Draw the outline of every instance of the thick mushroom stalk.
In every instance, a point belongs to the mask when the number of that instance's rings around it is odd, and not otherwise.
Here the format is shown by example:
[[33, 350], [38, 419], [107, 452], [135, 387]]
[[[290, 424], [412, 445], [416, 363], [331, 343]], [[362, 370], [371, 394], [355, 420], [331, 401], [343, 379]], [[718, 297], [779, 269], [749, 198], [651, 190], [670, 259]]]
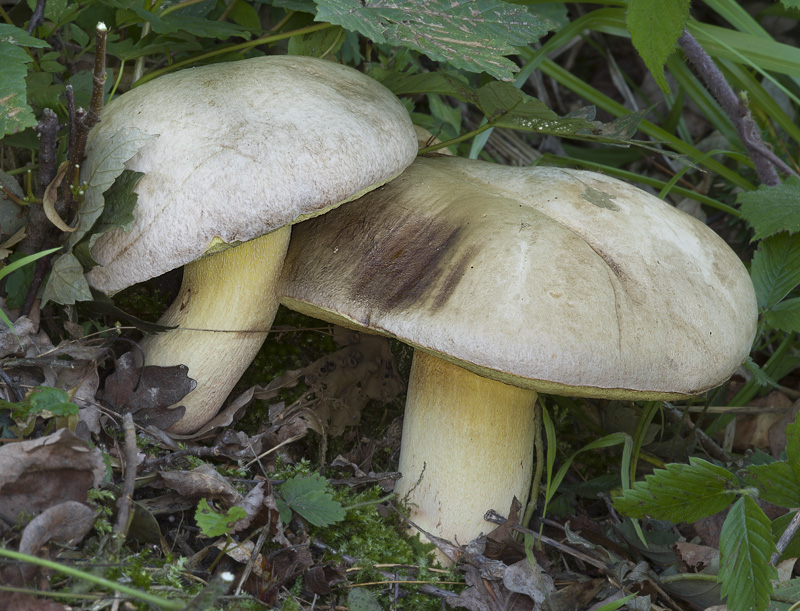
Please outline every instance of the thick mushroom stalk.
[[406, 404], [399, 469], [403, 475], [395, 491], [410, 507], [410, 520], [427, 532], [464, 545], [492, 527], [483, 518], [489, 506], [506, 516], [514, 497], [525, 504], [529, 490], [534, 458], [534, 404], [537, 398], [536, 391], [516, 387], [482, 377], [447, 361], [417, 350], [414, 354]]
[[192, 433], [213, 417], [256, 354], [263, 343], [277, 311], [276, 285], [288, 246], [291, 228], [286, 226], [264, 236], [185, 265], [182, 285], [178, 296], [158, 322], [162, 325], [178, 328], [145, 339], [141, 344], [146, 365], [169, 366], [183, 364], [188, 367], [188, 375], [197, 382], [196, 388], [178, 403], [186, 408], [184, 417], [169, 430], [174, 434]]

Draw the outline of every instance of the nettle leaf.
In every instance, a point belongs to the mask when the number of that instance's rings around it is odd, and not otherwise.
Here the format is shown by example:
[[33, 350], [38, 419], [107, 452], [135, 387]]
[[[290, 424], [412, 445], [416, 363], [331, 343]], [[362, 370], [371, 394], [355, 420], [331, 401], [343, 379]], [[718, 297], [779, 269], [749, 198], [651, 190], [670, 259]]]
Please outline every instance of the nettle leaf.
[[659, 86], [666, 94], [670, 91], [664, 75], [664, 64], [674, 51], [677, 42], [689, 18], [690, 0], [629, 0], [628, 5], [626, 24], [631, 36], [632, 43], [639, 53]]
[[763, 311], [772, 309], [791, 291], [800, 283], [800, 234], [790, 234], [786, 232], [781, 232], [762, 240], [753, 258], [751, 268], [751, 275], [757, 298], [759, 308]]
[[727, 606], [730, 611], [750, 611], [754, 609], [768, 609], [770, 601], [770, 595], [773, 590], [771, 580], [778, 578], [777, 569], [769, 563], [771, 555], [777, 550], [771, 536], [770, 521], [754, 499], [749, 496], [744, 496], [733, 505], [724, 522], [720, 537], [720, 565], [718, 579], [721, 584], [721, 593], [727, 596]]
[[760, 185], [756, 191], [743, 192], [739, 194], [737, 201], [741, 206], [742, 217], [749, 222], [755, 231], [753, 239], [761, 239], [775, 234], [782, 231], [795, 232], [800, 231], [800, 178], [791, 175], [784, 183], [776, 186], [770, 186]]
[[340, 502], [334, 500], [328, 489], [327, 481], [317, 473], [304, 477], [299, 475], [289, 479], [279, 487], [284, 505], [278, 504], [283, 521], [288, 522], [286, 509], [293, 510], [314, 526], [323, 527], [331, 525], [344, 519], [345, 511]]
[[238, 506], [234, 506], [224, 513], [216, 511], [211, 507], [206, 499], [201, 499], [198, 504], [195, 514], [195, 520], [202, 534], [207, 537], [212, 537], [224, 535], [230, 533], [236, 522], [247, 517], [246, 509]]
[[36, 119], [31, 108], [27, 103], [27, 92], [25, 79], [27, 72], [26, 65], [34, 59], [21, 47], [49, 47], [48, 43], [31, 36], [21, 29], [8, 24], [0, 23], [0, 138], [8, 134], [16, 133], [36, 124]]
[[456, 67], [473, 72], [486, 72], [499, 79], [510, 81], [518, 66], [505, 57], [515, 52], [514, 46], [523, 46], [537, 39], [556, 27], [551, 21], [528, 12], [527, 8], [495, 0], [318, 0], [317, 21], [326, 21], [360, 33], [376, 42], [403, 46], [417, 50], [438, 61], [447, 61]]
[[42, 295], [42, 306], [51, 301], [64, 305], [72, 305], [79, 301], [89, 301], [93, 298], [84, 274], [84, 269], [75, 256], [70, 253], [66, 253], [57, 258], [53, 264]]
[[654, 518], [675, 522], [693, 522], [721, 511], [728, 507], [735, 497], [736, 492], [740, 487], [736, 476], [725, 469], [698, 458], [690, 458], [690, 465], [675, 463], [666, 465], [666, 469], [656, 469], [653, 474], [646, 476], [646, 481], [636, 482], [633, 488], [625, 492], [614, 500], [614, 506], [623, 513], [634, 518], [639, 518], [648, 515]]
[[124, 128], [119, 130], [110, 138], [103, 139], [98, 144], [93, 141], [89, 143], [86, 160], [81, 169], [81, 182], [87, 182], [87, 187], [80, 208], [79, 222], [77, 228], [70, 237], [69, 245], [74, 246], [86, 235], [103, 213], [105, 202], [104, 194], [125, 169], [125, 163], [132, 157], [148, 142], [158, 136], [146, 134], [134, 128]]

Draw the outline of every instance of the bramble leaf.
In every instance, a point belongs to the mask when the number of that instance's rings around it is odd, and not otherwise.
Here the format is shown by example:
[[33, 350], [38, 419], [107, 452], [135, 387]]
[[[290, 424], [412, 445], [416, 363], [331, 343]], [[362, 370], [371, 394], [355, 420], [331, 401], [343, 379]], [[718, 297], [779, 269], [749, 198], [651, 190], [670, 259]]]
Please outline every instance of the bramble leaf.
[[646, 476], [646, 481], [636, 482], [633, 488], [625, 491], [622, 495], [614, 499], [614, 506], [623, 513], [631, 517], [638, 518], [645, 515], [673, 522], [693, 522], [721, 511], [728, 507], [733, 500], [740, 486], [736, 476], [725, 469], [698, 458], [690, 458], [690, 465], [675, 463], [667, 464], [665, 469], [656, 469], [653, 474]]
[[221, 536], [229, 533], [236, 522], [247, 517], [246, 510], [238, 506], [233, 506], [224, 513], [216, 511], [210, 506], [207, 500], [203, 498], [199, 502], [195, 514], [195, 520], [203, 535], [210, 537]]
[[345, 515], [345, 511], [340, 502], [334, 500], [328, 489], [327, 481], [317, 473], [304, 477], [299, 475], [289, 479], [281, 485], [280, 490], [285, 506], [281, 507], [282, 503], [278, 503], [282, 519], [286, 518], [286, 509], [293, 510], [314, 526], [325, 527], [343, 520]]
[[800, 231], [800, 178], [791, 175], [783, 184], [775, 186], [760, 185], [756, 191], [741, 192], [736, 201], [741, 204], [742, 217], [749, 222], [755, 230], [753, 239], [761, 239], [775, 234], [782, 231], [795, 232]]
[[790, 234], [786, 232], [782, 232], [763, 239], [752, 260], [751, 275], [757, 298], [759, 308], [763, 311], [771, 309], [775, 306], [792, 290], [800, 283], [800, 234]]
[[668, 94], [669, 88], [664, 75], [664, 65], [674, 50], [677, 42], [689, 18], [690, 0], [629, 0], [626, 23], [631, 36], [631, 42], [637, 50], [662, 91]]
[[727, 606], [730, 611], [745, 611], [768, 608], [773, 587], [770, 580], [778, 578], [777, 570], [770, 562], [771, 555], [777, 550], [772, 540], [769, 520], [756, 501], [751, 496], [744, 496], [733, 505], [724, 522], [720, 536], [720, 566], [718, 578], [723, 595], [727, 595]]
[[36, 125], [36, 119], [31, 108], [27, 102], [27, 89], [25, 80], [27, 72], [26, 64], [34, 59], [21, 47], [49, 47], [48, 43], [31, 36], [21, 29], [5, 23], [0, 23], [0, 138], [8, 134], [16, 133], [26, 128]]

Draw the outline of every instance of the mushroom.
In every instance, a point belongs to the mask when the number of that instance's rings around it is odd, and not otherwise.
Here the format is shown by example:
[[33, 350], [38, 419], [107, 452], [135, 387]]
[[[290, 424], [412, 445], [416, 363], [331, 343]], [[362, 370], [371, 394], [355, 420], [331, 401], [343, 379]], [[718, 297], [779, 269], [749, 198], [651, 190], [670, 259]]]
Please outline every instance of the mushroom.
[[262, 344], [278, 307], [274, 289], [289, 240], [291, 224], [325, 212], [359, 196], [396, 176], [416, 157], [416, 135], [406, 109], [394, 95], [377, 82], [351, 68], [324, 60], [294, 56], [269, 56], [184, 70], [137, 87], [109, 104], [89, 138], [88, 157], [109, 139], [120, 139], [132, 128], [158, 137], [146, 144], [125, 166], [145, 174], [137, 185], [138, 207], [129, 231], [118, 228], [100, 235], [90, 251], [99, 264], [86, 275], [91, 286], [109, 294], [184, 265], [183, 281], [179, 295], [158, 323], [178, 328], [147, 338], [141, 344], [147, 365], [185, 365], [198, 386], [180, 402], [186, 412], [169, 432], [190, 434], [213, 417]]
[[617, 399], [679, 399], [702, 393], [725, 382], [747, 356], [756, 330], [756, 299], [748, 273], [734, 252], [708, 227], [644, 191], [602, 174], [558, 168], [514, 168], [458, 158], [418, 158], [400, 177], [346, 207], [296, 226], [278, 288], [280, 301], [290, 308], [343, 326], [397, 338], [415, 348], [405, 412], [397, 494], [409, 501], [412, 522], [437, 536], [466, 543], [486, 529], [483, 517], [487, 509], [508, 510], [514, 497], [526, 500], [533, 466], [534, 406], [538, 393]]

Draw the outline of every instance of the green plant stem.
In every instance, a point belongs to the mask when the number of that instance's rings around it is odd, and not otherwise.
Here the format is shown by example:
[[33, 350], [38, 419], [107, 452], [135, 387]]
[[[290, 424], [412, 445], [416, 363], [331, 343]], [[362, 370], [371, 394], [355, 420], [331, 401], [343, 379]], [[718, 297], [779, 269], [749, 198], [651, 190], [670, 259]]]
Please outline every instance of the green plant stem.
[[167, 610], [177, 610], [185, 608], [183, 603], [162, 598], [98, 576], [42, 558], [5, 549], [0, 547], [0, 556], [50, 569], [76, 578], [81, 579], [102, 587], [125, 594], [131, 597]]
[[534, 407], [534, 427], [535, 467], [532, 479], [531, 488], [521, 525], [527, 528], [537, 507], [538, 495], [544, 468], [545, 460], [543, 444], [542, 427], [542, 408], [538, 397]]
[[420, 155], [432, 152], [461, 142], [473, 138], [483, 132], [487, 131], [493, 127], [494, 123], [488, 122], [477, 128], [456, 138], [420, 149], [418, 153]]
[[333, 24], [327, 23], [322, 23], [279, 34], [268, 34], [259, 38], [241, 43], [224, 47], [180, 61], [142, 76], [141, 78], [135, 81], [134, 86], [138, 86], [164, 74], [198, 62], [229, 53], [246, 50], [258, 46], [314, 32], [333, 27]]

